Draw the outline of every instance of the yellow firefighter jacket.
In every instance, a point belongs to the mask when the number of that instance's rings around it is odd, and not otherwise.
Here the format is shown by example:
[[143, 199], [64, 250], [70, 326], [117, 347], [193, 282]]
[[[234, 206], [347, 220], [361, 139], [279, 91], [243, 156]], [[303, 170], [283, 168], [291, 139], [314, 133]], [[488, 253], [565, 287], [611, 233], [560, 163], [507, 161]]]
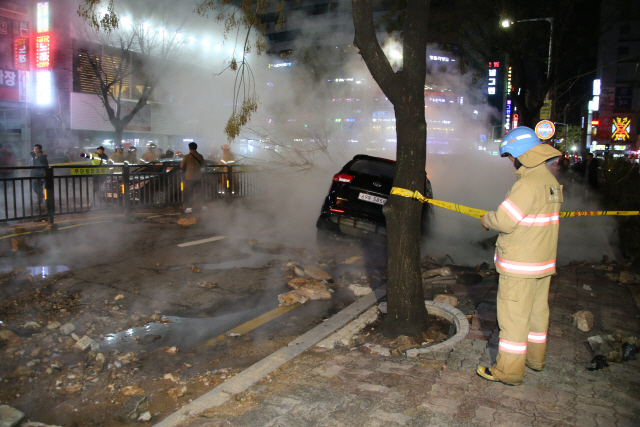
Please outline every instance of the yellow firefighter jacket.
[[500, 232], [498, 237], [494, 259], [497, 271], [501, 274], [517, 277], [540, 278], [555, 274], [559, 226], [559, 217], [560, 205], [563, 200], [562, 187], [546, 167], [545, 161], [562, 154], [548, 145], [540, 144], [518, 158], [523, 165], [515, 173], [518, 179], [509, 191], [505, 200], [496, 211], [489, 212], [482, 218], [486, 227]]

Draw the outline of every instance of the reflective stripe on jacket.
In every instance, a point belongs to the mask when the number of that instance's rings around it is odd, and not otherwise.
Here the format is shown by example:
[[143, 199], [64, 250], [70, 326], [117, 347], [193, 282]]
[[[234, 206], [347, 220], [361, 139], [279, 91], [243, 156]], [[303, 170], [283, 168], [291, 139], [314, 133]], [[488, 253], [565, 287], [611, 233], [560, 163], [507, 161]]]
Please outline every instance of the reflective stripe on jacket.
[[519, 179], [509, 191], [506, 199], [497, 210], [486, 214], [483, 219], [486, 227], [500, 232], [496, 245], [495, 262], [497, 271], [502, 274], [518, 277], [538, 278], [555, 274], [559, 224], [559, 213], [562, 200], [562, 187], [546, 167], [545, 162], [533, 167], [522, 166], [514, 173]]

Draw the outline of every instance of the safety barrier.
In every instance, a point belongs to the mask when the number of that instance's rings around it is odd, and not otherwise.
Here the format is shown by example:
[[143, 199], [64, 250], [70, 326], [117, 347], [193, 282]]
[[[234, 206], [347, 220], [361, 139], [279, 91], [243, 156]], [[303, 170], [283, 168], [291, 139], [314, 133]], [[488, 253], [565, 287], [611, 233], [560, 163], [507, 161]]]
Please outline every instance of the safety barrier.
[[[26, 167], [0, 168], [0, 222], [32, 218], [47, 217], [50, 223], [54, 222], [55, 215], [66, 214], [85, 213], [90, 210], [114, 207], [126, 212], [137, 207], [178, 205], [184, 202], [184, 174], [180, 173], [179, 164], [155, 164], [110, 166], [81, 164], [45, 167]], [[248, 166], [215, 166], [206, 168], [202, 173], [202, 200], [207, 201], [252, 196], [258, 194], [260, 190], [259, 169]]]

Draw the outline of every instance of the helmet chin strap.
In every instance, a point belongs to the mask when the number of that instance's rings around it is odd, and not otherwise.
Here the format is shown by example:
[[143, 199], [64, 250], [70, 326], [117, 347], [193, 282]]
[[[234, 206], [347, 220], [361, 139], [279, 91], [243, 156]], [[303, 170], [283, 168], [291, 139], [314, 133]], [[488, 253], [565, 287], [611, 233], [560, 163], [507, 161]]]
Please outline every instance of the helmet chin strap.
[[518, 158], [515, 158], [514, 161], [514, 165], [516, 169], [516, 170], [523, 166], [521, 162], [520, 162]]

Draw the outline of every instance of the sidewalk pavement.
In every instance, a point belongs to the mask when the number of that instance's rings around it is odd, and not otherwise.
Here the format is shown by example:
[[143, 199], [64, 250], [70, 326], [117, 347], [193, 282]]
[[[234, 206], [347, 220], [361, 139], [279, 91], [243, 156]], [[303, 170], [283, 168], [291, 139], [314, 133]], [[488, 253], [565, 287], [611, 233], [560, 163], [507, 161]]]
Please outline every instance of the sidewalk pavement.
[[[544, 426], [640, 426], [640, 359], [610, 365], [602, 370], [586, 371], [592, 358], [587, 342], [587, 337], [602, 334], [640, 335], [640, 312], [626, 286], [607, 279], [604, 272], [592, 269], [590, 265], [570, 265], [560, 269], [551, 282], [550, 301], [551, 313], [546, 367], [541, 373], [526, 369], [524, 386], [514, 387], [487, 381], [474, 374], [479, 363], [488, 364], [497, 352], [498, 332], [495, 311], [497, 284], [496, 278], [486, 278], [479, 284], [470, 286], [452, 285], [451, 289], [462, 303], [460, 307], [468, 314], [474, 309], [470, 336], [450, 351], [417, 359], [409, 359], [403, 356], [383, 357], [346, 349], [327, 350], [315, 347], [298, 356], [226, 403], [208, 409], [180, 425], [184, 427], [209, 426]], [[588, 332], [577, 330], [569, 316], [580, 310], [590, 310], [595, 316], [594, 328]]]

